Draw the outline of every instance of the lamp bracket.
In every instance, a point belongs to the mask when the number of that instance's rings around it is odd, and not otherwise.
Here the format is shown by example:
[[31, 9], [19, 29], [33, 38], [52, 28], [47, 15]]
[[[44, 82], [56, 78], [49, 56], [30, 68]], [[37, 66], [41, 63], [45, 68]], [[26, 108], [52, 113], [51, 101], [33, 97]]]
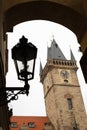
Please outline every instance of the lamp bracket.
[[30, 87], [28, 83], [27, 85], [26, 85], [23, 87], [8, 87], [0, 88], [0, 106], [5, 105], [11, 101], [13, 100], [17, 100], [18, 98], [18, 94], [26, 94], [28, 97], [29, 91], [29, 87]]

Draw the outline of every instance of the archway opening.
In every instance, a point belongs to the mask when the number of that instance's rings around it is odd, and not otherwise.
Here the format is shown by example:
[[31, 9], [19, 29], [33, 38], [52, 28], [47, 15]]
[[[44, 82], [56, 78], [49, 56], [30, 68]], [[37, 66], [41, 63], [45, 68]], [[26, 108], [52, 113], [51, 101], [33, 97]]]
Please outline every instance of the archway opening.
[[76, 35], [78, 39], [79, 42], [81, 42], [81, 40], [85, 32], [87, 26], [87, 22], [85, 18], [79, 13], [73, 9], [68, 6], [63, 5], [58, 2], [52, 1], [48, 0], [50, 1], [40, 1], [38, 0], [34, 1], [30, 0], [32, 1], [24, 2], [25, 3], [17, 2], [20, 4], [15, 4], [15, 5], [7, 9], [5, 13], [4, 22], [4, 32], [11, 31], [12, 31], [13, 27], [14, 26], [18, 24], [26, 21], [35, 20], [47, 20], [55, 22], [67, 27], [68, 28], [73, 31]]
[[[15, 71], [14, 65], [13, 64], [11, 58], [10, 59], [11, 54], [10, 52], [12, 47], [17, 43], [22, 36], [23, 34], [27, 39], [28, 37], [29, 42], [31, 42], [36, 45], [38, 49], [38, 53], [35, 70], [35, 79], [29, 82], [31, 87], [29, 97], [21, 96], [18, 101], [12, 103], [14, 109], [13, 110], [14, 115], [36, 115], [42, 115], [46, 114], [45, 111], [44, 101], [43, 94], [43, 88], [40, 82], [39, 76], [39, 72], [40, 62], [41, 61], [44, 68], [47, 58], [47, 47], [50, 46], [52, 38], [53, 40], [53, 36], [54, 38], [60, 47], [66, 58], [67, 59], [69, 60], [70, 58], [70, 49], [72, 49], [74, 55], [78, 65], [80, 68], [79, 64], [79, 62], [81, 55], [81, 54], [79, 51], [79, 44], [77, 40], [77, 38], [75, 34], [65, 27], [59, 24], [53, 22], [41, 20], [32, 20], [34, 21], [25, 22], [14, 26], [13, 33], [8, 33], [8, 39], [9, 57], [9, 67], [6, 79], [6, 86], [10, 87], [15, 86], [23, 86], [23, 82], [22, 85], [19, 81], [17, 84], [17, 79], [14, 79], [17, 77]], [[82, 76], [81, 71], [79, 68], [78, 72], [79, 80], [80, 81], [81, 81], [81, 86], [83, 85], [83, 81], [80, 80], [81, 78], [82, 80], [81, 74]], [[84, 89], [82, 86], [82, 93], [86, 91]], [[86, 96], [84, 93], [84, 99], [86, 102]], [[20, 111], [21, 106], [23, 109]], [[41, 109], [38, 108], [42, 107], [41, 108]], [[25, 109], [28, 108], [30, 109]], [[13, 75], [14, 73], [15, 75]], [[80, 73], [79, 71], [80, 70]], [[40, 111], [37, 111], [38, 110]]]

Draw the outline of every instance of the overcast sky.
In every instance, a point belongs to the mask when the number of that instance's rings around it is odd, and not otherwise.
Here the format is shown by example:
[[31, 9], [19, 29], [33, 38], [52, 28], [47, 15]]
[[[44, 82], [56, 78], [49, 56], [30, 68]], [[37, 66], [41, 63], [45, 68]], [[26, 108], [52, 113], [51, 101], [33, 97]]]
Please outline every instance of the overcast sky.
[[13, 101], [8, 105], [13, 108], [13, 114], [16, 115], [35, 116], [35, 115], [39, 116], [43, 116], [46, 115], [44, 101], [43, 87], [41, 83], [40, 84], [39, 70], [40, 60], [42, 63], [43, 68], [45, 64], [47, 59], [47, 46], [50, 46], [52, 40], [54, 36], [54, 38], [63, 52], [66, 58], [69, 59], [70, 59], [70, 49], [72, 49], [74, 55], [77, 61], [77, 64], [79, 68], [77, 72], [79, 80], [79, 82], [81, 86], [81, 90], [83, 97], [85, 105], [86, 110], [87, 108], [87, 102], [86, 104], [87, 98], [87, 86], [85, 83], [81, 70], [80, 71], [79, 61], [83, 53], [79, 52], [79, 46], [80, 46], [74, 33], [73, 33], [68, 29], [61, 25], [51, 22], [47, 21], [43, 21], [39, 20], [38, 21], [34, 20], [34, 21], [25, 22], [15, 26], [12, 33], [8, 33], [8, 39], [9, 57], [9, 67], [8, 72], [6, 78], [6, 86], [9, 87], [23, 87], [24, 85], [25, 84], [21, 81], [18, 81], [16, 73], [14, 64], [12, 59], [11, 58], [11, 49], [14, 45], [18, 43], [20, 38], [24, 35], [27, 39], [28, 37], [28, 41], [33, 43], [38, 49], [36, 62], [35, 71], [35, 75], [33, 80], [29, 81], [30, 87], [29, 95], [28, 97], [25, 95], [19, 95], [19, 96], [18, 100], [14, 101]]

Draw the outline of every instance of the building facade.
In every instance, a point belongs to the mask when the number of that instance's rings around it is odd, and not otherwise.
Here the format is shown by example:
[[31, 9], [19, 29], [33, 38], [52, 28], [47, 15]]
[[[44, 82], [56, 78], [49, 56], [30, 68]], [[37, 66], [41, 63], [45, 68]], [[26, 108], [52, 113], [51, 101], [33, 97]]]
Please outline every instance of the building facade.
[[79, 84], [77, 75], [76, 73], [78, 68], [77, 67], [75, 59], [73, 54], [71, 50], [71, 59], [69, 60], [66, 59], [59, 47], [54, 38], [51, 44], [51, 47], [48, 48], [48, 51], [47, 62], [43, 70], [41, 66], [40, 73], [40, 78], [43, 85], [44, 91], [45, 102], [46, 108], [46, 112], [48, 117], [51, 121], [55, 128], [55, 130], [86, 130], [87, 128], [87, 117], [83, 101]]

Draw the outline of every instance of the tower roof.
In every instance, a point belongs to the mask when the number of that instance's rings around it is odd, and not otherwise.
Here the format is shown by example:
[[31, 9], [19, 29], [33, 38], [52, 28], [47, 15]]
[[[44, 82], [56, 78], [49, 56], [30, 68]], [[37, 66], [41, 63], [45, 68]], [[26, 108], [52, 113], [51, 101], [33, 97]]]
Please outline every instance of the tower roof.
[[59, 59], [66, 60], [66, 59], [58, 45], [55, 40], [54, 38], [51, 43], [51, 47], [50, 47], [46, 50], [48, 50], [48, 53], [47, 58], [50, 59]]

